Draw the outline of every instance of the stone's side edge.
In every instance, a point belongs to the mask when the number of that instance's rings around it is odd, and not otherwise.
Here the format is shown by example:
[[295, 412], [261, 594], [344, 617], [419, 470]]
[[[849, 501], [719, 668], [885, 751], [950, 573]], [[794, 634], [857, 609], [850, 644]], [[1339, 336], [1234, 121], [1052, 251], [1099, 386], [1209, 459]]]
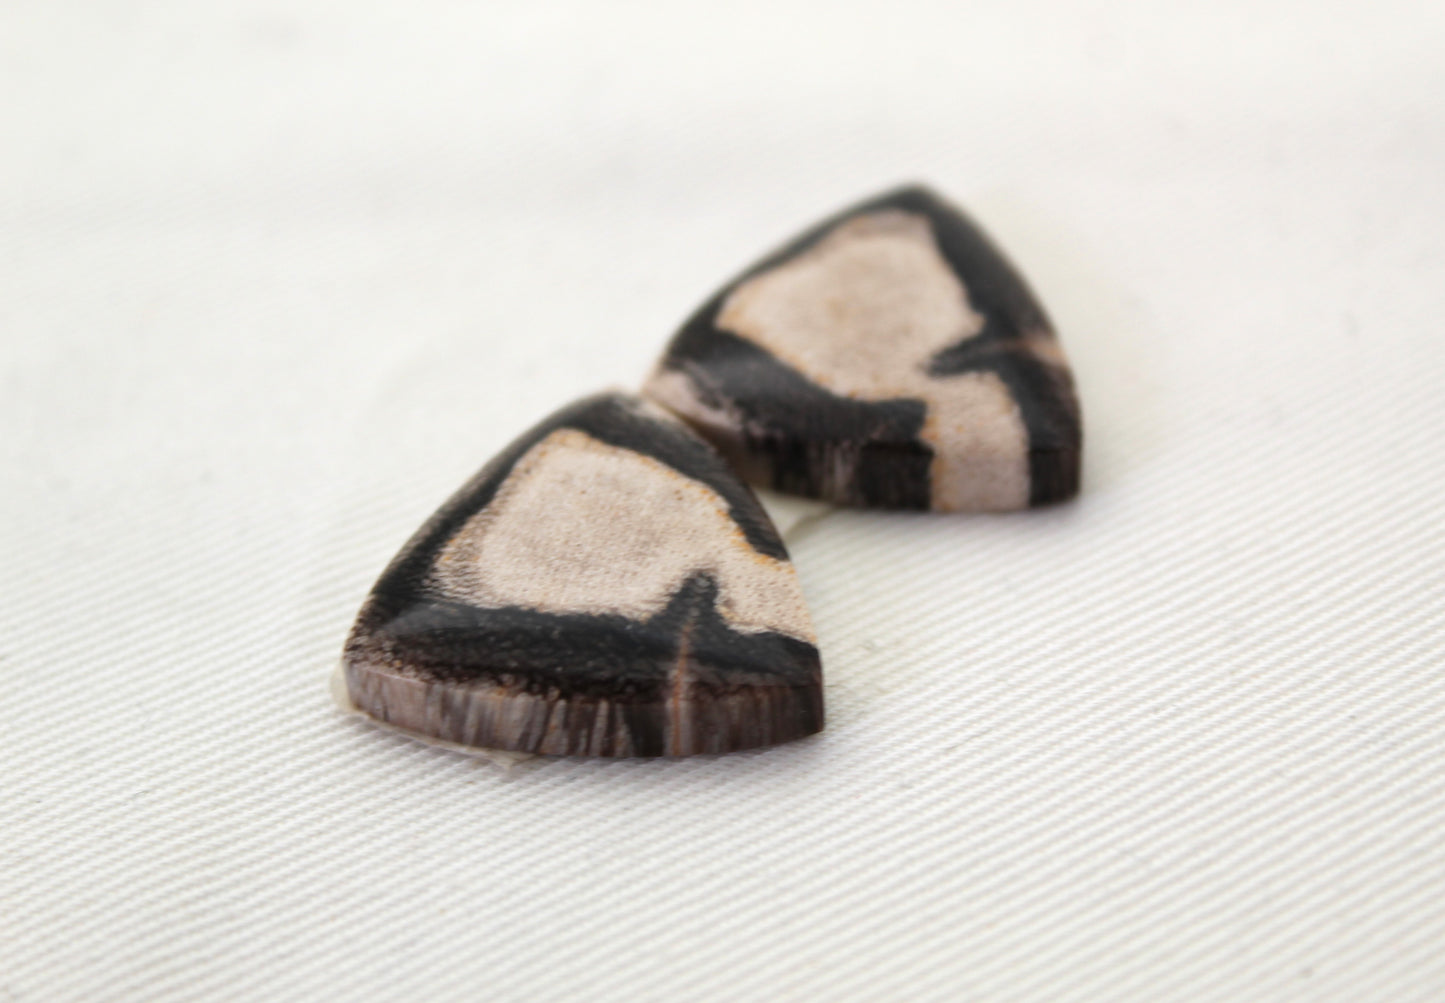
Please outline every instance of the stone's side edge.
[[699, 693], [695, 687], [687, 699], [634, 703], [602, 697], [563, 697], [558, 694], [536, 694], [487, 680], [464, 682], [424, 680], [404, 677], [353, 659], [344, 668], [349, 698], [361, 712], [401, 731], [462, 746], [545, 755], [612, 757], [652, 757], [726, 753], [792, 741], [821, 731], [824, 724], [821, 678], [804, 685], [762, 687], [750, 686], [715, 694]]

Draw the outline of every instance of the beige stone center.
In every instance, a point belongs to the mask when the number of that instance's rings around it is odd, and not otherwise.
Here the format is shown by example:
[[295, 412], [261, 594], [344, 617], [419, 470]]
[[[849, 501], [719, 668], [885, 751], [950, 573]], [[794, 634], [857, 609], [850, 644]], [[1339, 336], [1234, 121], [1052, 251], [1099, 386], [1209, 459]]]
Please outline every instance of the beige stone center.
[[775, 631], [813, 642], [811, 622], [791, 563], [757, 553], [732, 518], [726, 501], [711, 488], [637, 452], [605, 444], [577, 430], [563, 429], [551, 433], [522, 457], [489, 505], [471, 518], [441, 551], [430, 584], [451, 598], [486, 607], [521, 606], [554, 613], [618, 614], [643, 620], [661, 611], [680, 585], [694, 572], [708, 571], [719, 585], [719, 612], [734, 628], [749, 632]]
[[997, 375], [982, 372], [935, 378], [927, 373], [928, 363], [937, 352], [981, 331], [983, 318], [970, 307], [965, 288], [940, 253], [927, 218], [897, 210], [882, 210], [845, 221], [803, 254], [740, 284], [727, 298], [718, 316], [718, 326], [756, 343], [785, 364], [836, 394], [864, 400], [920, 399], [929, 405], [922, 436], [935, 450], [932, 474], [935, 507], [947, 509], [1011, 509], [1028, 502], [1027, 436], [1018, 407]]
[[926, 218], [890, 209], [862, 216], [841, 224], [805, 253], [743, 283], [729, 296], [718, 317], [717, 325], [759, 343], [786, 364], [840, 394], [872, 400], [918, 394], [926, 373], [922, 368], [936, 352], [980, 330], [983, 319], [968, 306], [965, 290], [938, 251]]

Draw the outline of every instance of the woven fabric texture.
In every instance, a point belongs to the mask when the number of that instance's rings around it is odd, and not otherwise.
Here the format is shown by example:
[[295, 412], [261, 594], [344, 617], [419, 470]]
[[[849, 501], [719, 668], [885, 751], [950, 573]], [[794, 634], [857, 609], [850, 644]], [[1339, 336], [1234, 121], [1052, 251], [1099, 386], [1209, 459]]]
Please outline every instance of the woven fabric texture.
[[[1438, 6], [1400, 3], [827, 3], [634, 4], [62, 3], [15, 0], [0, 18], [0, 1000], [1438, 1000], [1445, 997], [1445, 180], [1445, 26]], [[1048, 306], [1075, 365], [1086, 421], [1085, 487], [1076, 504], [1016, 515], [940, 517], [831, 511], [797, 520], [788, 537], [821, 638], [830, 724], [817, 739], [755, 753], [674, 761], [533, 760], [510, 769], [420, 745], [339, 714], [326, 690], [349, 620], [383, 564], [427, 514], [497, 449], [554, 407], [604, 386], [636, 387], [675, 325], [721, 281], [790, 233], [857, 197], [916, 178], [960, 200], [1006, 247]]]

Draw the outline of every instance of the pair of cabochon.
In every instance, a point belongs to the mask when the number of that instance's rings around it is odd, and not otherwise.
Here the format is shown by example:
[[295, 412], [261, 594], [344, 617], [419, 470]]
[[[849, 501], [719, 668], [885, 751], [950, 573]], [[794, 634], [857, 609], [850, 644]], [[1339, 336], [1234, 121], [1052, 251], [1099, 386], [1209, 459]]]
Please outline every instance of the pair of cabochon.
[[393, 559], [366, 600], [346, 645], [342, 670], [349, 700], [370, 717], [426, 739], [475, 748], [562, 755], [647, 756], [719, 753], [788, 741], [821, 731], [824, 719], [820, 660], [807, 608], [783, 541], [746, 482], [841, 505], [943, 511], [1011, 510], [1067, 499], [1079, 489], [1081, 425], [1071, 374], [1048, 319], [1020, 275], [968, 217], [927, 189], [910, 186], [861, 203], [812, 228], [726, 285], [682, 326], [638, 397], [604, 394], [573, 403], [522, 435], [442, 506]]

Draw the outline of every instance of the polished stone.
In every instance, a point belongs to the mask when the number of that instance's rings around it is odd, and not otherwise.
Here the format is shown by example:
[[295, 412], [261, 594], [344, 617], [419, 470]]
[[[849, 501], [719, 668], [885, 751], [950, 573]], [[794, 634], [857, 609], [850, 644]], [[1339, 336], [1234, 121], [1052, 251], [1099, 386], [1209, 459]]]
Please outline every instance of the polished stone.
[[605, 393], [558, 411], [518, 439], [458, 492], [416, 533], [388, 567], [365, 602], [345, 648], [344, 677], [348, 698], [361, 712], [417, 736], [464, 746], [534, 753], [606, 756], [650, 756], [724, 752], [783, 742], [817, 732], [823, 725], [820, 663], [811, 624], [794, 568], [766, 512], [714, 449], [656, 404]]
[[1082, 427], [1070, 369], [1045, 313], [1019, 273], [966, 215], [925, 188], [908, 186], [864, 202], [813, 227], [721, 289], [683, 325], [645, 386], [644, 393], [676, 412], [714, 443], [754, 484], [846, 505], [945, 511], [1008, 510], [1060, 501], [1077, 493]]

